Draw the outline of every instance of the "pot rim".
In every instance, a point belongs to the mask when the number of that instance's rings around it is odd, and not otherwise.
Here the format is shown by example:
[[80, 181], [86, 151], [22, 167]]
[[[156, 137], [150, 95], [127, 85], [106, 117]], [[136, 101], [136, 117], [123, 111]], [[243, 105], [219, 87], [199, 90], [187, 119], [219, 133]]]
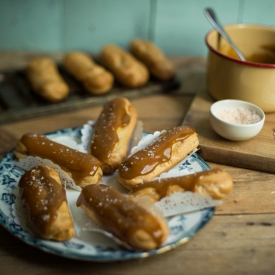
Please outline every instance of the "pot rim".
[[[274, 69], [275, 68], [275, 64], [255, 63], [257, 62], [244, 61], [233, 58], [226, 55], [218, 51], [211, 46], [208, 41], [209, 39], [209, 37], [212, 33], [217, 32], [215, 29], [212, 29], [206, 34], [205, 39], [205, 44], [207, 45], [208, 49], [215, 53], [217, 55], [221, 57], [231, 61], [237, 63], [244, 65], [253, 67], [268, 68]], [[225, 27], [234, 27], [243, 28], [248, 27], [259, 28], [263, 28], [267, 30], [273, 30], [275, 35], [275, 28], [262, 25], [246, 24], [232, 24], [230, 25], [225, 25]]]

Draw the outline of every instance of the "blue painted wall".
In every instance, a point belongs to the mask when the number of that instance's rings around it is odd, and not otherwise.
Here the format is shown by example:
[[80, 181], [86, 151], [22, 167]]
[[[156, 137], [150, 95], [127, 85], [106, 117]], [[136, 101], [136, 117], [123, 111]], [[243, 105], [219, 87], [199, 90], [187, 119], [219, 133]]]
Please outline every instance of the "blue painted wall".
[[137, 37], [153, 40], [167, 55], [205, 56], [207, 51], [204, 41], [205, 34], [212, 28], [202, 13], [205, 7], [214, 7], [222, 24], [243, 23], [252, 23], [266, 25], [275, 27], [275, 0], [269, 0], [146, 0], [0, 0], [0, 50], [19, 51], [64, 51], [79, 50], [96, 53], [105, 45], [109, 43], [114, 43], [127, 48], [131, 40]]

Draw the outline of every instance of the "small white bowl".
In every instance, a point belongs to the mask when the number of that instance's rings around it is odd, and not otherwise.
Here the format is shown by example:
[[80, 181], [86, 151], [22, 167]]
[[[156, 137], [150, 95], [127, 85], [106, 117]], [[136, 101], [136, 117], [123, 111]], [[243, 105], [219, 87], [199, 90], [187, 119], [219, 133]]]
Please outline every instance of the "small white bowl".
[[[239, 100], [228, 99], [222, 100], [216, 102], [211, 105], [210, 110], [210, 122], [212, 127], [216, 133], [225, 138], [230, 140], [239, 141], [246, 140], [251, 138], [257, 135], [261, 130], [264, 124], [265, 118], [265, 113], [257, 106], [251, 103], [245, 101]], [[220, 111], [229, 109], [235, 109], [248, 110], [255, 113], [259, 115], [261, 119], [258, 122], [249, 124], [243, 124], [228, 122], [222, 119], [217, 116]]]

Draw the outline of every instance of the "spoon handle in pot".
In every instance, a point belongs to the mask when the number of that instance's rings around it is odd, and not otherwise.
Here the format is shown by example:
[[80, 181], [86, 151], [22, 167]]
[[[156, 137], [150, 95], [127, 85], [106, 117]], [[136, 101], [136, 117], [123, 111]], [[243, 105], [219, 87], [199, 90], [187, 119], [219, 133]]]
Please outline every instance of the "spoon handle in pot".
[[219, 22], [216, 16], [214, 11], [210, 8], [207, 8], [203, 10], [206, 17], [213, 27], [228, 41], [239, 57], [242, 61], [246, 61], [244, 57], [233, 41], [231, 39], [225, 31], [222, 26]]

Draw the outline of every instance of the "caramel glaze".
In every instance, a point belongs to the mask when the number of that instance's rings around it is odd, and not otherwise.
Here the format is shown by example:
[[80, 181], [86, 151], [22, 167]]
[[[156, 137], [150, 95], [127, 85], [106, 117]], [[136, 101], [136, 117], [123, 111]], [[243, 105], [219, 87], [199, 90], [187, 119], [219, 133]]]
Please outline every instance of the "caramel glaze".
[[134, 234], [140, 230], [144, 230], [152, 236], [159, 247], [163, 240], [163, 234], [161, 226], [157, 219], [144, 208], [140, 206], [114, 189], [108, 186], [100, 184], [101, 185], [91, 185], [83, 188], [77, 202], [77, 206], [84, 205], [93, 212], [97, 222], [103, 227], [103, 229], [111, 233], [122, 241], [132, 245], [128, 242]]
[[195, 133], [194, 129], [190, 127], [186, 126], [182, 126], [178, 127], [175, 127], [172, 129], [163, 133], [161, 133], [157, 140], [147, 146], [143, 149], [138, 151], [120, 164], [119, 171], [120, 176], [124, 178], [129, 180], [137, 177], [143, 175], [147, 174], [153, 171], [157, 165], [159, 165], [170, 160], [172, 152], [172, 146], [177, 142], [183, 141], [191, 135]]
[[[275, 45], [273, 44], [262, 44], [264, 45], [260, 45], [258, 51], [253, 53], [250, 55], [245, 55], [245, 57], [246, 61], [259, 63], [268, 64], [275, 64]], [[232, 57], [236, 59], [239, 59], [238, 55], [236, 53], [232, 47], [228, 48], [227, 47], [225, 48], [225, 47], [220, 49], [221, 52], [230, 57]]]
[[111, 156], [113, 149], [118, 141], [118, 136], [117, 131], [119, 127], [125, 127], [129, 124], [130, 120], [130, 116], [128, 115], [126, 103], [123, 98], [117, 98], [112, 101], [106, 104], [103, 109], [97, 121], [93, 127], [94, 131], [94, 135], [91, 144], [90, 148], [91, 150], [91, 154], [96, 157], [100, 160], [107, 160]]
[[21, 141], [27, 149], [27, 154], [31, 156], [37, 156], [43, 159], [49, 159], [54, 163], [60, 166], [62, 170], [71, 174], [72, 179], [74, 180], [77, 185], [79, 185], [85, 177], [94, 175], [101, 164], [94, 156], [77, 151], [66, 146], [53, 141], [42, 135], [36, 134], [26, 134], [22, 137]]
[[197, 187], [205, 182], [205, 178], [211, 175], [221, 173], [222, 169], [217, 168], [209, 170], [193, 173], [189, 175], [187, 175], [176, 177], [158, 179], [150, 182], [146, 182], [135, 186], [131, 191], [130, 194], [133, 194], [138, 192], [146, 188], [153, 189], [154, 191], [158, 196], [158, 200], [162, 199], [162, 198], [167, 196], [169, 192], [169, 189], [174, 186], [178, 186], [184, 190], [182, 191], [188, 191], [195, 192]]
[[19, 186], [22, 199], [24, 204], [29, 211], [30, 222], [34, 231], [38, 234], [44, 236], [49, 234], [53, 222], [57, 217], [57, 211], [60, 206], [62, 202], [66, 200], [66, 194], [64, 188], [54, 179], [49, 175], [49, 171], [46, 167], [42, 166], [38, 166], [26, 172], [21, 178], [19, 182]]

